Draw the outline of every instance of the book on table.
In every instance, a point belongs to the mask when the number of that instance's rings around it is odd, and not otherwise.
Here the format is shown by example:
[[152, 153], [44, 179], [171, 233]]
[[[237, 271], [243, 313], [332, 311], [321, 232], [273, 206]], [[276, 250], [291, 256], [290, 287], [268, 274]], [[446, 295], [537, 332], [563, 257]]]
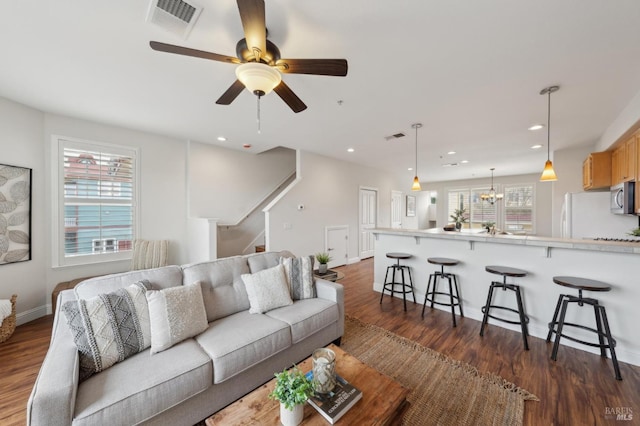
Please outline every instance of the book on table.
[[[315, 394], [308, 399], [309, 404], [317, 410], [329, 423], [333, 424], [341, 418], [356, 402], [362, 398], [362, 392], [356, 388], [340, 376], [336, 374], [336, 385], [331, 393], [325, 394]], [[311, 370], [305, 375], [311, 380], [313, 380], [313, 371]]]
[[331, 280], [335, 280], [337, 277], [337, 272], [333, 270], [328, 269], [325, 273], [320, 273], [318, 269], [314, 270], [314, 275], [319, 278], [331, 281]]

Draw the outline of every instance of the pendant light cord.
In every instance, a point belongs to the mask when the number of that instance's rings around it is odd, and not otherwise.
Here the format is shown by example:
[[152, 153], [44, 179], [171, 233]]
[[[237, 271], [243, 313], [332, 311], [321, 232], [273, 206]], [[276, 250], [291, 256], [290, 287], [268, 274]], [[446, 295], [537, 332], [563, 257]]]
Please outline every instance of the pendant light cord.
[[548, 113], [547, 128], [548, 140], [547, 144], [548, 152], [548, 160], [550, 160], [550, 104], [551, 90], [549, 90], [548, 93]]
[[418, 138], [418, 130], [419, 126], [416, 125], [415, 128], [416, 132], [415, 145], [415, 176], [418, 176], [418, 165], [417, 167], [418, 161], [418, 152], [417, 148]]
[[257, 130], [259, 135], [261, 132], [261, 128], [260, 109], [260, 101], [261, 97], [259, 94], [257, 97]]

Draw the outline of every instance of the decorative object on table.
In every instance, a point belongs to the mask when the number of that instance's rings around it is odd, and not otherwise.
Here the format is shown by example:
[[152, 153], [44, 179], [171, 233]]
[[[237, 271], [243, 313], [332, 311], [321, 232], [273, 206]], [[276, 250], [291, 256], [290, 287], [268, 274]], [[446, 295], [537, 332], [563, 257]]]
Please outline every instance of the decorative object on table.
[[[315, 394], [309, 398], [309, 404], [314, 408], [331, 424], [335, 424], [348, 410], [354, 406], [356, 402], [362, 399], [362, 392], [349, 383], [339, 375], [336, 375], [336, 384], [334, 388], [331, 392], [324, 394]], [[313, 378], [313, 371], [308, 371], [307, 378]]]
[[420, 182], [418, 176], [418, 148], [417, 150], [418, 144], [418, 129], [422, 127], [422, 123], [414, 123], [411, 127], [415, 129], [416, 133], [415, 142], [415, 175], [413, 181], [411, 191], [421, 191], [421, 187]]
[[313, 385], [315, 393], [324, 394], [330, 393], [334, 388], [336, 384], [336, 355], [331, 349], [325, 348], [319, 348], [312, 353], [313, 377]]
[[32, 169], [21, 167], [0, 164], [0, 265], [11, 263], [31, 260], [31, 253], [30, 249], [31, 243], [31, 191]]
[[489, 221], [482, 223], [482, 227], [485, 228], [488, 233], [490, 233], [492, 228], [494, 228], [495, 224], [495, 222]]
[[460, 208], [462, 209], [455, 209], [453, 214], [449, 217], [454, 221], [456, 230], [460, 230], [462, 227], [462, 223], [464, 223], [468, 220], [466, 215], [467, 213], [465, 208]]
[[295, 366], [288, 371], [286, 370], [275, 374], [276, 380], [276, 384], [274, 390], [267, 396], [271, 399], [274, 399], [280, 402], [280, 417], [281, 423], [285, 426], [295, 426], [301, 423], [304, 413], [304, 409], [303, 405], [313, 393], [313, 383]]
[[407, 195], [406, 198], [406, 216], [409, 217], [415, 217], [416, 213], [416, 197]]
[[553, 181], [557, 181], [557, 177], [550, 159], [550, 123], [551, 93], [555, 92], [559, 90], [559, 86], [551, 86], [541, 90], [539, 95], [548, 95], [548, 108], [547, 131], [547, 148], [548, 154], [546, 163], [540, 178], [540, 182]]
[[17, 295], [14, 294], [10, 300], [0, 300], [0, 343], [4, 342], [9, 339], [15, 330], [16, 324], [16, 303]]
[[318, 270], [320, 274], [326, 273], [327, 269], [327, 264], [332, 260], [331, 256], [327, 253], [326, 252], [316, 253], [315, 257], [319, 264]]
[[492, 206], [496, 202], [501, 200], [505, 197], [503, 193], [497, 193], [494, 188], [494, 172], [495, 168], [491, 168], [491, 185], [490, 189], [488, 193], [481, 193], [480, 197], [482, 201], [488, 201]]
[[319, 270], [314, 270], [314, 274], [316, 278], [320, 278], [328, 281], [332, 281], [334, 282], [338, 279], [338, 275], [337, 271], [329, 269], [328, 268], [326, 272], [322, 273], [321, 274]]

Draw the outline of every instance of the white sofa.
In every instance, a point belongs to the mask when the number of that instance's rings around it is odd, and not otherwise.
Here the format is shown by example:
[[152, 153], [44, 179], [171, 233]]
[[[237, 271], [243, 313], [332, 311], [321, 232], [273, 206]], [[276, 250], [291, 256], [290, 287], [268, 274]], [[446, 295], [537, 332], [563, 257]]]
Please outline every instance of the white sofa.
[[282, 253], [268, 252], [189, 265], [165, 267], [92, 278], [81, 283], [75, 289], [62, 292], [58, 301], [58, 309], [64, 302], [78, 298], [86, 299], [127, 286], [145, 278], [157, 289], [190, 284], [200, 280], [209, 324], [205, 331], [166, 350], [152, 355], [147, 349], [79, 383], [79, 355], [61, 308], [54, 320], [51, 344], [38, 376], [28, 403], [27, 425], [130, 425], [134, 424], [193, 425], [271, 379], [275, 373], [309, 356], [314, 349], [339, 340], [344, 332], [343, 286], [332, 282], [316, 279], [317, 298], [294, 301], [293, 305], [281, 307], [263, 314], [250, 314], [247, 293], [240, 275], [255, 272], [277, 265]]

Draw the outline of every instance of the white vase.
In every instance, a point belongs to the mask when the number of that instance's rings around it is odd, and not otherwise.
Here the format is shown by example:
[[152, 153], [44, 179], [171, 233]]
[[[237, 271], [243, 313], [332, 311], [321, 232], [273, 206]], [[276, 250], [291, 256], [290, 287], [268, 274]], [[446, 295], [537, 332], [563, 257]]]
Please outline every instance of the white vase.
[[285, 405], [281, 403], [280, 406], [280, 420], [283, 426], [295, 426], [299, 425], [302, 421], [304, 416], [304, 404], [295, 405], [292, 410], [288, 410]]
[[318, 269], [320, 274], [323, 274], [327, 272], [327, 264], [325, 263], [320, 263]]

